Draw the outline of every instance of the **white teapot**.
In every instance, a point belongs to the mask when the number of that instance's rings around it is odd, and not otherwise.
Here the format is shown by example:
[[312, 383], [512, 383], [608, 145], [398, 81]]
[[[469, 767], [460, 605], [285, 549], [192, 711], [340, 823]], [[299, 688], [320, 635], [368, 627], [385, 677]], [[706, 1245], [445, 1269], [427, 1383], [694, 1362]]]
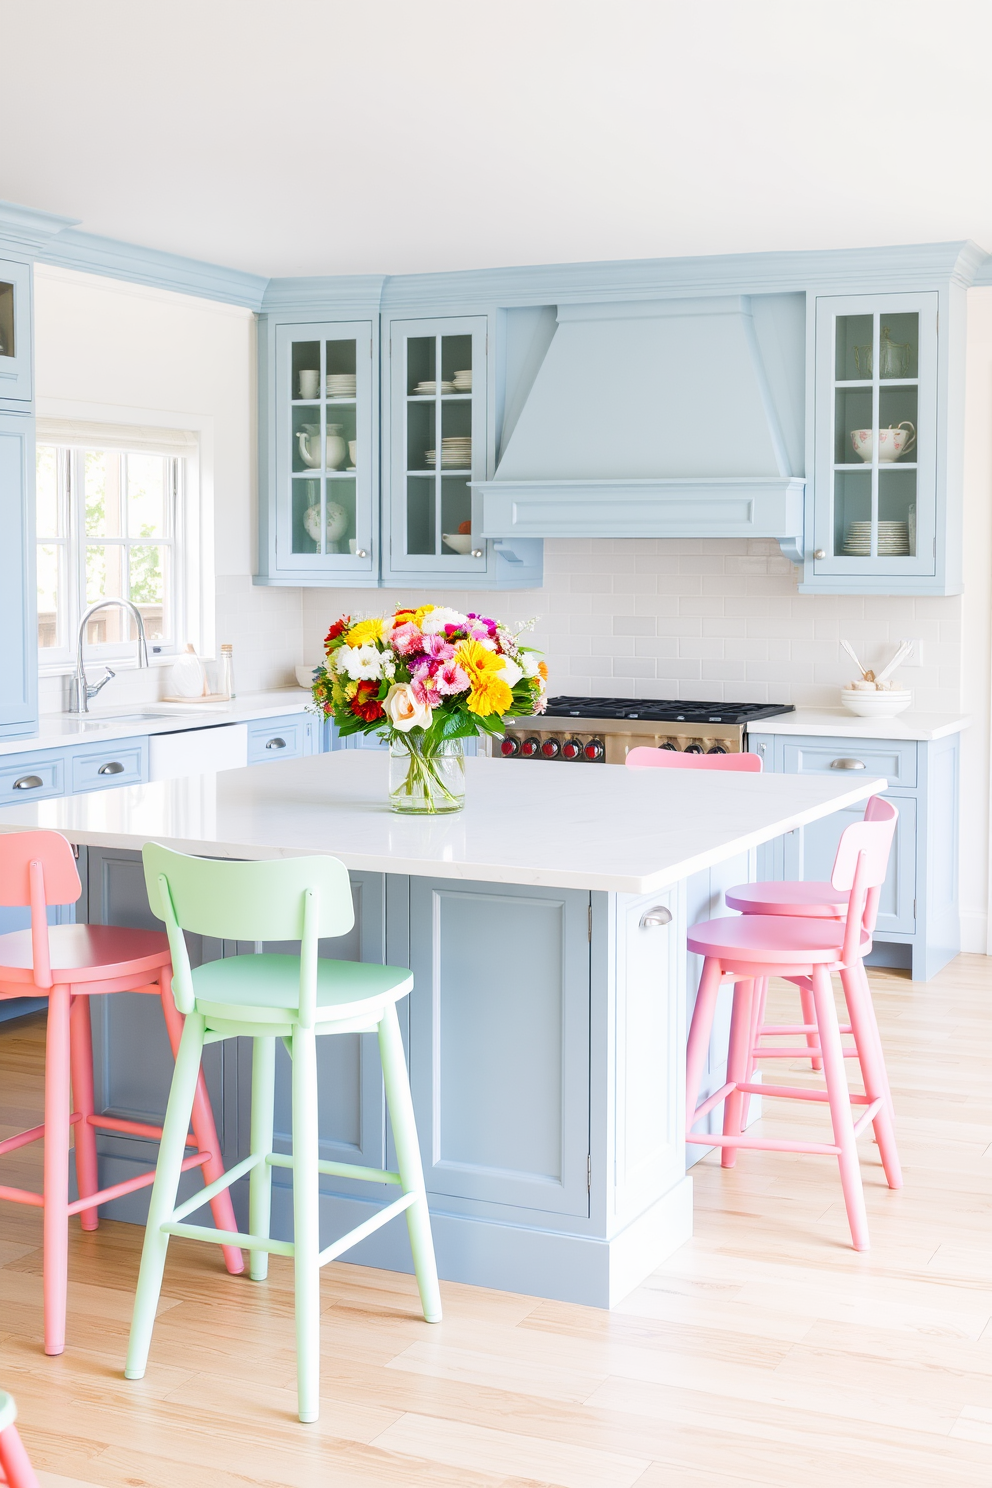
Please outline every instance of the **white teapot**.
[[[320, 468], [320, 424], [305, 424], [297, 433], [301, 458], [308, 468]], [[325, 448], [325, 469], [336, 470], [341, 466], [347, 452], [347, 443], [341, 436], [342, 425], [328, 423], [326, 427]]]

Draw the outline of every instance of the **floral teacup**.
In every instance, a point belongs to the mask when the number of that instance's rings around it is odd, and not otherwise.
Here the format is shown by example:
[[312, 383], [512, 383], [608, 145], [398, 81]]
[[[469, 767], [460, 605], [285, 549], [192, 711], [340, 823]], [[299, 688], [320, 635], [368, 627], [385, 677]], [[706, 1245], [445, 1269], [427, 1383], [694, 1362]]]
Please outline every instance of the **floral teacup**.
[[[910, 421], [904, 421], [899, 425], [878, 430], [878, 459], [880, 463], [891, 463], [912, 449], [916, 440], [916, 430]], [[851, 439], [854, 451], [865, 463], [872, 463], [874, 448], [874, 431], [870, 428], [851, 431]]]

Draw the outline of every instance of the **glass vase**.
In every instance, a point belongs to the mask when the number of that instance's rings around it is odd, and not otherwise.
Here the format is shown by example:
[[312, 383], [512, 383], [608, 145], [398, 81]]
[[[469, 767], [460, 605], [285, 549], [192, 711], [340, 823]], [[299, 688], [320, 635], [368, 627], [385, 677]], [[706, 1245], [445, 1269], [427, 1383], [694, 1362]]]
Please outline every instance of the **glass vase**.
[[462, 739], [446, 740], [425, 749], [422, 731], [412, 731], [408, 734], [398, 733], [390, 738], [389, 783], [390, 807], [395, 812], [413, 814], [439, 814], [455, 812], [463, 809], [465, 796], [464, 751]]

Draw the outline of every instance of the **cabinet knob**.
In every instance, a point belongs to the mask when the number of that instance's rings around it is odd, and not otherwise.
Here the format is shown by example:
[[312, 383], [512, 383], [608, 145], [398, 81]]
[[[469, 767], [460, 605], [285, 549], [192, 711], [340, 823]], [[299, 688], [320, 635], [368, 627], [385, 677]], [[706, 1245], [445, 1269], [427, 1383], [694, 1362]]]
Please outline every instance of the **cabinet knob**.
[[97, 773], [102, 776], [109, 775], [113, 775], [124, 772], [125, 767], [121, 762], [115, 761], [111, 761], [100, 766]]
[[265, 746], [266, 750], [282, 749], [286, 747], [286, 741], [280, 737], [275, 737], [268, 740]]
[[663, 926], [669, 924], [673, 918], [671, 912], [666, 906], [656, 906], [643, 915], [639, 923], [640, 928], [651, 928]]
[[356, 557], [362, 559], [366, 558], [368, 555], [367, 550], [360, 548], [356, 548], [354, 555]]
[[823, 548], [819, 548], [814, 551], [814, 558], [817, 560], [822, 560], [826, 558], [826, 552]]
[[470, 555], [474, 558], [479, 559], [484, 556], [483, 550], [479, 549], [472, 549]]
[[29, 790], [39, 788], [43, 786], [43, 782], [42, 778], [36, 775], [29, 775], [19, 778], [13, 782], [13, 789], [18, 790]]
[[863, 770], [867, 767], [864, 762], [855, 758], [838, 758], [831, 761], [829, 768], [839, 770], [848, 770], [850, 771]]

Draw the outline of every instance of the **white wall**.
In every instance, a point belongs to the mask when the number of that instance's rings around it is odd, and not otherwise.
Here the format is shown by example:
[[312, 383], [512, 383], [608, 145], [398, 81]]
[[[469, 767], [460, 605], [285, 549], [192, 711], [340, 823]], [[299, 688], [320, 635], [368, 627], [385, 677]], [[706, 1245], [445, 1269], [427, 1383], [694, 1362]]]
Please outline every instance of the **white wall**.
[[[299, 641], [301, 602], [299, 591], [263, 589], [252, 586], [255, 466], [255, 320], [247, 309], [39, 264], [35, 271], [36, 382], [38, 414], [196, 429], [201, 441], [201, 493], [207, 515], [204, 625], [200, 634], [188, 637], [212, 655], [215, 644], [230, 640], [235, 646], [237, 684], [242, 692], [289, 683]], [[160, 668], [150, 674], [122, 670], [102, 695], [103, 702], [121, 703], [159, 696], [164, 679]], [[62, 685], [58, 678], [42, 679], [42, 710], [60, 709]]]

